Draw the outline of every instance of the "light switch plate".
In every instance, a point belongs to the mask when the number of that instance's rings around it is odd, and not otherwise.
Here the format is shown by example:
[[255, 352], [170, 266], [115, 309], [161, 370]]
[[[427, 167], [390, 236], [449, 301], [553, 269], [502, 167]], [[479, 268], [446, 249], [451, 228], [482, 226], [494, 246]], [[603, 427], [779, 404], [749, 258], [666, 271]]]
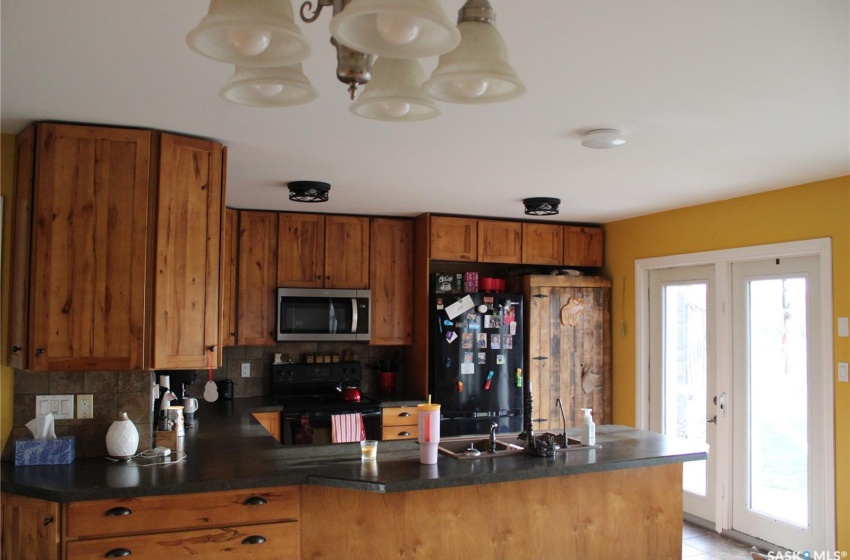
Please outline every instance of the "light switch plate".
[[36, 414], [46, 414], [51, 413], [56, 420], [61, 419], [74, 419], [74, 395], [36, 395], [35, 406]]
[[250, 377], [251, 369], [251, 364], [249, 363], [242, 363], [241, 368], [241, 375], [243, 378]]
[[848, 373], [848, 362], [838, 362], [838, 382], [850, 382], [850, 376]]
[[838, 337], [846, 337], [850, 336], [850, 320], [848, 320], [848, 317], [838, 317]]

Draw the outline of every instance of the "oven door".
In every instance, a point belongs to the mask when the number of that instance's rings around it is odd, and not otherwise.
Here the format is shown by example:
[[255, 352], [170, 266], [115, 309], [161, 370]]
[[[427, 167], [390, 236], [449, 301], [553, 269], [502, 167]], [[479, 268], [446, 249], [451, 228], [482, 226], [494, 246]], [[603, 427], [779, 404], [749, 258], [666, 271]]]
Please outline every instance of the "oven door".
[[380, 440], [381, 436], [381, 411], [380, 407], [355, 410], [314, 411], [305, 411], [291, 410], [287, 412], [284, 404], [284, 411], [281, 415], [281, 443], [286, 446], [295, 445], [305, 445], [328, 444], [332, 443], [331, 426], [331, 415], [338, 414], [362, 413], [366, 439]]

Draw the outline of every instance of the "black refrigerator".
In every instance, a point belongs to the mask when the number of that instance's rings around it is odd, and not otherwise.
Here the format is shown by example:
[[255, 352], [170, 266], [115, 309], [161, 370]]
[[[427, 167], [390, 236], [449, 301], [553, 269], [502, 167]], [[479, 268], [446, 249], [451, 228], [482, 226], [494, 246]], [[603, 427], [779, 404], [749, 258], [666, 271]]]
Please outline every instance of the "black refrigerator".
[[433, 401], [441, 405], [441, 437], [489, 433], [492, 423], [497, 423], [499, 434], [518, 433], [523, 430], [523, 308], [521, 295], [498, 293], [472, 293], [468, 294], [432, 294], [430, 304], [431, 343], [429, 384]]

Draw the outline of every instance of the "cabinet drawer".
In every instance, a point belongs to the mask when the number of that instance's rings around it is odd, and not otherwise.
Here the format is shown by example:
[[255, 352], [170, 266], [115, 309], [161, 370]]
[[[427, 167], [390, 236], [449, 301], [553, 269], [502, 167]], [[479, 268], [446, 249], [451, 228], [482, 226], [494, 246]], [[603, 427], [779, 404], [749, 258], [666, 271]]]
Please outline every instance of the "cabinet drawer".
[[68, 542], [66, 560], [93, 560], [113, 557], [128, 556], [134, 560], [176, 560], [185, 558], [198, 559], [227, 558], [231, 560], [297, 560], [299, 556], [299, 524], [295, 522], [217, 528], [179, 532], [117, 537]]
[[72, 538], [159, 532], [169, 530], [194, 529], [226, 525], [234, 525], [299, 519], [299, 487], [279, 487], [271, 488], [135, 498], [69, 503], [67, 514], [67, 536]]
[[418, 424], [417, 406], [404, 406], [402, 407], [391, 407], [383, 408], [382, 413], [382, 426], [409, 426]]
[[395, 440], [414, 439], [418, 437], [418, 425], [412, 425], [408, 426], [386, 426], [382, 428], [382, 440]]

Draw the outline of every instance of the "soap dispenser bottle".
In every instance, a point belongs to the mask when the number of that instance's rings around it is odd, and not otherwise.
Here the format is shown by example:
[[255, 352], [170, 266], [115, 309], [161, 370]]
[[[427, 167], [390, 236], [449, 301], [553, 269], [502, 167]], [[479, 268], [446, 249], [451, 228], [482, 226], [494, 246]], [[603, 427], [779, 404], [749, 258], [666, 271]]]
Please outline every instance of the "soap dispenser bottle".
[[584, 414], [582, 427], [581, 428], [581, 445], [595, 445], [595, 423], [594, 423], [591, 415], [592, 409], [588, 408], [581, 408]]

